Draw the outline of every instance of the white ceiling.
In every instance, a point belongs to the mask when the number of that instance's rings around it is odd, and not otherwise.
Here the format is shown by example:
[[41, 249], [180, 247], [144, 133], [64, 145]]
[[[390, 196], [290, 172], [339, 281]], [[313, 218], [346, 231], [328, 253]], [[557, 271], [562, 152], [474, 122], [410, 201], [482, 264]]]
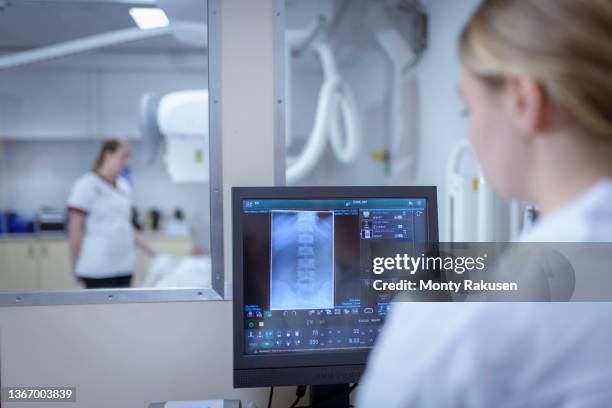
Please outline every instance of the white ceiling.
[[[9, 0], [9, 6], [0, 11], [0, 49], [18, 49], [38, 47], [58, 43], [64, 41], [120, 29], [136, 27], [128, 12], [129, 8], [134, 7], [125, 0]], [[166, 11], [171, 22], [178, 20], [198, 21], [204, 24], [206, 12], [205, 0], [159, 0], [157, 4]], [[138, 52], [202, 52], [202, 50], [178, 43], [170, 36], [122, 45], [116, 48]]]

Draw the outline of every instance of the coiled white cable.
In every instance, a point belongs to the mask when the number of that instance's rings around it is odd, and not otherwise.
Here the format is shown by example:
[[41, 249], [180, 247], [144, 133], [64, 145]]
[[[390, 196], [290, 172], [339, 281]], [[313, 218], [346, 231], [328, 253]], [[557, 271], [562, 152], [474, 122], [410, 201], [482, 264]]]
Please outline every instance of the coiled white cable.
[[324, 151], [328, 135], [335, 155], [341, 163], [350, 163], [357, 157], [361, 139], [361, 125], [356, 101], [351, 89], [339, 74], [334, 56], [330, 47], [326, 42], [320, 41], [313, 47], [320, 59], [324, 80], [319, 92], [313, 129], [302, 153], [297, 157], [290, 157], [288, 161], [287, 182], [294, 182], [304, 177], [314, 168]]
[[[361, 132], [360, 119], [358, 115], [357, 104], [355, 98], [351, 89], [346, 85], [345, 81], [341, 80], [339, 91], [335, 96], [336, 101], [334, 105], [334, 111], [331, 116], [330, 131], [330, 141], [335, 154], [338, 160], [343, 163], [349, 163], [355, 160], [359, 151], [361, 139]], [[341, 124], [341, 119], [344, 126], [344, 142]]]

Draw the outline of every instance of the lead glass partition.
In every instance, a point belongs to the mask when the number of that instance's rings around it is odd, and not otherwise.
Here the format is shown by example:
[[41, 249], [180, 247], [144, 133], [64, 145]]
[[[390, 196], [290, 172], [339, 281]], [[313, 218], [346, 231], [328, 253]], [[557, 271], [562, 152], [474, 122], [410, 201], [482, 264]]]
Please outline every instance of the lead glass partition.
[[[218, 111], [207, 102], [219, 98], [219, 87], [208, 87], [219, 73], [218, 52], [219, 42], [218, 1], [178, 0], [69, 2], [24, 0], [0, 9], [0, 193], [0, 305], [29, 304], [152, 301], [213, 299], [223, 297], [223, 255], [221, 221], [220, 183]], [[119, 144], [108, 143], [108, 139], [118, 139]]]

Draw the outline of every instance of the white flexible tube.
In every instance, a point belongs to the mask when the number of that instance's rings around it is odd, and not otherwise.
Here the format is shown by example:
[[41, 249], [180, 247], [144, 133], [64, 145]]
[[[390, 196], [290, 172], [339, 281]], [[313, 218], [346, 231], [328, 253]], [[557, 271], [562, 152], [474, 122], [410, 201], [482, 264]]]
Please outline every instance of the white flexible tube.
[[[340, 76], [335, 58], [328, 44], [322, 42], [317, 45], [316, 49], [320, 57], [323, 71], [324, 77], [329, 78], [335, 77], [339, 79], [333, 100], [330, 106], [332, 110], [330, 117], [329, 130], [330, 141], [335, 154], [339, 161], [343, 163], [348, 163], [354, 160], [358, 152], [360, 137], [360, 127], [356, 101], [350, 88], [346, 82]], [[341, 118], [344, 124], [344, 128], [346, 139], [343, 144], [342, 128], [340, 124]]]
[[[361, 128], [356, 101], [351, 89], [347, 86], [345, 81], [341, 80], [339, 91], [335, 96], [334, 111], [331, 118], [330, 129], [330, 141], [335, 154], [338, 160], [343, 163], [349, 163], [355, 160], [359, 151], [361, 136]], [[343, 144], [343, 134], [341, 124], [341, 119], [344, 126], [345, 139]]]
[[[336, 62], [330, 47], [326, 42], [319, 42], [314, 47], [322, 66], [324, 80], [319, 93], [314, 126], [305, 148], [298, 157], [289, 157], [286, 178], [289, 183], [299, 180], [312, 171], [325, 149], [328, 132], [333, 151], [340, 162], [347, 163], [353, 161], [357, 155], [361, 138], [361, 129], [356, 101], [351, 90], [344, 80], [339, 75]], [[340, 119], [344, 125], [344, 140]]]
[[326, 145], [327, 129], [331, 112], [330, 106], [335, 89], [338, 85], [339, 79], [336, 77], [324, 82], [319, 92], [317, 107], [313, 129], [306, 145], [301, 154], [292, 162], [288, 163], [286, 175], [287, 182], [293, 182], [302, 178], [312, 170], [323, 153]]

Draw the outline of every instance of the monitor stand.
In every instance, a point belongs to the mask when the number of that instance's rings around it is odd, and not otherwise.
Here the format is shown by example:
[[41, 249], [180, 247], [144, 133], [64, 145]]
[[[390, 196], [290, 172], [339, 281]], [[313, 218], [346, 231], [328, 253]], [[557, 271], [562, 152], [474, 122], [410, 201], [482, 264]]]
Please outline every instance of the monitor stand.
[[348, 408], [350, 405], [350, 388], [349, 384], [340, 384], [336, 385], [310, 385], [310, 406], [318, 408]]

